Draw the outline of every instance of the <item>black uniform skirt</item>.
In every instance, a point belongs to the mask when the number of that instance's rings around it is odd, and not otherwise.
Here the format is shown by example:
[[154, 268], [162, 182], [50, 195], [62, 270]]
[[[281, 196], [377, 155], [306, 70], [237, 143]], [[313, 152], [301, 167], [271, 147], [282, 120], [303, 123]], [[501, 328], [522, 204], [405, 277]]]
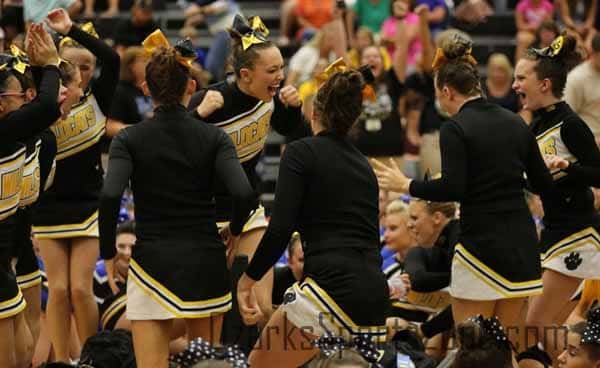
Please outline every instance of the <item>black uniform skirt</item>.
[[591, 226], [575, 230], [571, 229], [557, 229], [547, 228], [542, 231], [541, 238], [541, 246], [542, 252], [541, 256], [543, 269], [551, 269], [565, 275], [582, 279], [600, 279], [600, 242], [600, 228]]
[[304, 270], [305, 278], [288, 289], [284, 295], [282, 307], [287, 319], [296, 326], [313, 335], [319, 336], [330, 334], [348, 339], [360, 335], [368, 335], [375, 341], [382, 342], [386, 339], [385, 316], [389, 303], [389, 292], [386, 280], [381, 268], [381, 258], [377, 250], [342, 249], [329, 251], [306, 257]]
[[32, 231], [34, 236], [38, 239], [55, 239], [85, 237], [98, 237], [98, 208], [99, 204], [97, 199], [66, 199], [60, 198], [53, 192], [49, 192], [41, 197], [34, 213]]
[[203, 241], [190, 242], [189, 240], [161, 239], [148, 240], [138, 237], [130, 264], [127, 285], [127, 318], [131, 320], [160, 320], [178, 318], [204, 318], [221, 314], [231, 309], [232, 302], [229, 273], [226, 265], [225, 246], [217, 239], [207, 239]]
[[15, 236], [17, 249], [16, 250], [17, 259], [16, 270], [16, 276], [19, 287], [22, 290], [42, 284], [42, 274], [39, 268], [37, 258], [34, 252], [33, 245], [31, 239], [31, 219], [29, 210], [20, 210], [15, 214], [16, 226], [16, 232]]
[[123, 285], [118, 293], [110, 296], [104, 300], [104, 301], [100, 306], [99, 311], [101, 328], [106, 331], [110, 331], [114, 330], [120, 318], [124, 315], [126, 307], [127, 299], [126, 289], [124, 285]]
[[11, 318], [24, 310], [26, 306], [26, 302], [20, 289], [17, 284], [16, 277], [11, 266], [11, 249], [7, 247], [0, 249], [0, 319]]
[[541, 266], [536, 229], [532, 218], [527, 209], [500, 213], [479, 213], [475, 215], [461, 214], [461, 234], [459, 239], [460, 243], [456, 245], [455, 251], [452, 263], [450, 293], [453, 297], [468, 300], [495, 300], [536, 295], [542, 293]]

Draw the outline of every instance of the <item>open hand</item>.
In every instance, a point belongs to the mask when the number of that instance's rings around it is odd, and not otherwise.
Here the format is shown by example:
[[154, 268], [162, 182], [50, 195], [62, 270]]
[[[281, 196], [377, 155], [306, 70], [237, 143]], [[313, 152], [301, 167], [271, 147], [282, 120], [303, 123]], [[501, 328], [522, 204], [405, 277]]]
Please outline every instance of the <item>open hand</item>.
[[47, 17], [45, 21], [48, 26], [53, 30], [63, 35], [67, 35], [70, 31], [73, 25], [73, 23], [68, 13], [62, 8], [57, 8], [59, 9], [54, 9], [49, 12]]
[[378, 180], [380, 189], [400, 193], [408, 193], [411, 180], [404, 175], [394, 160], [390, 159], [389, 163], [390, 167], [385, 165], [376, 159], [370, 160]]

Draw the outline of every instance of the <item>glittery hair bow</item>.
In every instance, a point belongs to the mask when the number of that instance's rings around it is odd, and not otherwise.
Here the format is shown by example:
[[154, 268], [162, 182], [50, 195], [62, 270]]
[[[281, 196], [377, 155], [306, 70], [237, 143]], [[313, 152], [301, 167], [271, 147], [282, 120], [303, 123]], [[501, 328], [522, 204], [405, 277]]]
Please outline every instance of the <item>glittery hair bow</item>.
[[314, 346], [318, 348], [324, 356], [328, 357], [347, 349], [355, 349], [366, 361], [370, 363], [372, 368], [384, 368], [378, 361], [382, 357], [375, 343], [372, 342], [368, 335], [360, 335], [353, 338], [352, 341], [347, 341], [341, 337], [327, 334], [314, 341]]
[[197, 338], [189, 343], [187, 350], [171, 357], [170, 361], [175, 364], [180, 368], [184, 368], [191, 367], [200, 361], [212, 359], [215, 360], [222, 360], [228, 362], [235, 368], [247, 368], [249, 367], [245, 356], [238, 346], [230, 346], [219, 348], [215, 348], [209, 343], [199, 338]]
[[582, 336], [581, 340], [581, 344], [600, 344], [600, 308], [596, 308], [591, 310], [588, 314], [587, 323]]
[[26, 70], [29, 65], [29, 59], [26, 53], [13, 44], [10, 47], [10, 53], [15, 59], [13, 63], [12, 68], [22, 74], [24, 74]]
[[493, 316], [485, 319], [482, 315], [478, 315], [469, 319], [469, 321], [478, 325], [479, 325], [485, 335], [489, 338], [493, 338], [497, 342], [498, 346], [506, 349], [511, 350], [511, 344], [507, 337], [501, 324], [497, 317]]
[[466, 40], [462, 37], [458, 35], [454, 35], [452, 42], [457, 43], [463, 42], [468, 42], [468, 47], [466, 51], [463, 55], [456, 56], [448, 55], [445, 52], [443, 48], [437, 48], [432, 64], [432, 70], [436, 71], [443, 66], [454, 60], [458, 59], [462, 59], [473, 65], [477, 65], [477, 61], [472, 55], [472, 42]]
[[[319, 86], [323, 85], [327, 81], [336, 74], [350, 70], [350, 69], [346, 64], [343, 58], [339, 58], [332, 63], [321, 73], [315, 77], [316, 80]], [[374, 89], [372, 85], [375, 79], [369, 66], [365, 65], [366, 66], [361, 66], [358, 70], [362, 75], [366, 83], [362, 91], [364, 101], [365, 100], [376, 100], [376, 94]]]
[[[92, 22], [87, 22], [81, 26], [81, 30], [96, 38], [100, 38], [94, 27]], [[64, 37], [59, 41], [59, 46], [60, 48], [68, 46], [72, 46], [77, 45], [77, 42], [70, 37]]]
[[534, 48], [532, 49], [535, 54], [540, 57], [555, 58], [560, 52], [564, 44], [564, 36], [561, 35], [556, 38], [553, 41], [549, 46], [542, 49], [538, 49]]
[[[189, 39], [185, 39], [177, 42], [173, 48], [177, 51], [177, 61], [186, 68], [190, 68], [197, 56], [194, 47]], [[147, 37], [142, 43], [142, 45], [146, 53], [150, 56], [162, 48], [166, 48], [167, 49], [172, 47], [167, 39], [160, 29], [157, 29]]]
[[244, 51], [251, 47], [253, 45], [266, 42], [269, 34], [269, 30], [262, 21], [260, 17], [256, 16], [250, 17], [247, 21], [239, 14], [235, 16], [231, 30], [238, 35], [239, 35], [242, 41], [242, 47]]

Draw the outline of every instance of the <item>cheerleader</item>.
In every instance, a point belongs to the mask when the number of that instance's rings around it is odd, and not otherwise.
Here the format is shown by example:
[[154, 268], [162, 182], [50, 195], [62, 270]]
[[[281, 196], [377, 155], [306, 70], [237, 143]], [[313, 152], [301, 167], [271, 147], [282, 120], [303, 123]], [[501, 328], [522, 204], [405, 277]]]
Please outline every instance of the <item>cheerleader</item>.
[[216, 225], [213, 184], [216, 179], [222, 181], [234, 200], [230, 229], [232, 236], [238, 237], [254, 203], [253, 193], [236, 155], [235, 148], [226, 133], [211, 124], [202, 123], [189, 116], [185, 109], [197, 85], [191, 77], [189, 67], [196, 56], [190, 41], [171, 47], [162, 33], [156, 31], [144, 41], [144, 47], [152, 56], [146, 68], [145, 93], [151, 95], [155, 106], [154, 117], [120, 131], [111, 144], [108, 171], [101, 195], [100, 210], [101, 255], [105, 262], [108, 275], [114, 274], [115, 234], [122, 193], [130, 181], [136, 203], [136, 243], [130, 263], [127, 284], [126, 316], [131, 322], [138, 367], [166, 368], [169, 351], [170, 332], [174, 319], [185, 319], [189, 339], [200, 337], [212, 343], [219, 343], [224, 312], [231, 309], [231, 293], [224, 246], [219, 236]]
[[514, 326], [526, 297], [541, 293], [542, 285], [536, 231], [523, 194], [524, 185], [523, 174], [527, 174], [533, 188], [545, 194], [552, 189], [552, 182], [532, 135], [523, 121], [514, 113], [489, 103], [481, 97], [481, 87], [475, 60], [470, 54], [472, 42], [457, 34], [440, 48], [434, 61], [436, 94], [443, 109], [452, 115], [451, 120], [442, 126], [440, 140], [442, 159], [442, 175], [439, 179], [424, 181], [408, 179], [394, 163], [390, 168], [374, 160], [380, 186], [387, 190], [408, 193], [415, 197], [433, 201], [459, 201], [461, 210], [459, 242], [455, 248], [452, 262], [450, 292], [455, 323], [459, 323], [479, 313], [487, 317], [497, 315], [504, 325]]
[[[108, 45], [73, 24], [67, 13], [62, 8], [49, 12], [46, 22], [49, 27], [65, 37], [60, 42], [60, 56], [76, 67], [85, 94], [76, 106], [51, 127], [57, 141], [57, 165], [54, 184], [41, 200], [34, 216], [32, 230], [35, 237], [40, 240], [40, 250], [45, 265], [50, 286], [47, 312], [49, 329], [57, 360], [68, 360], [69, 315], [73, 310], [80, 339], [84, 341], [97, 331], [98, 311], [92, 289], [93, 270], [98, 256], [98, 198], [102, 183], [102, 173], [99, 142], [105, 131], [105, 114], [108, 110], [118, 77], [119, 67], [119, 57]], [[98, 80], [90, 82], [96, 66], [96, 56], [103, 66]]]
[[378, 210], [378, 190], [376, 178], [367, 160], [349, 140], [348, 133], [362, 111], [362, 93], [365, 83], [361, 72], [328, 67], [330, 77], [317, 93], [311, 125], [315, 136], [292, 142], [285, 150], [281, 161], [272, 218], [252, 261], [238, 283], [238, 299], [242, 317], [246, 323], [252, 323], [260, 314], [258, 307], [251, 299], [252, 288], [275, 263], [283, 251], [294, 230], [302, 234], [305, 259], [303, 280], [293, 285], [284, 296], [284, 304], [273, 313], [250, 357], [250, 365], [258, 367], [298, 367], [314, 356], [318, 351], [310, 348], [310, 339], [329, 334], [334, 334], [349, 339], [365, 334], [378, 341], [385, 340], [386, 334], [384, 315], [389, 302], [389, 290], [384, 276], [380, 269], [382, 260], [379, 251]]
[[[523, 100], [524, 108], [534, 112], [534, 118], [531, 124], [532, 131], [536, 135], [538, 145], [557, 187], [555, 195], [543, 199], [544, 213], [544, 228], [541, 233], [541, 258], [544, 271], [542, 279], [544, 288], [542, 295], [531, 299], [527, 315], [527, 325], [538, 328], [530, 330], [529, 342], [541, 341], [545, 327], [565, 321], [556, 320], [583, 279], [600, 279], [600, 234], [600, 219], [594, 207], [594, 200], [590, 186], [600, 186], [600, 152], [589, 127], [563, 100], [563, 93], [568, 72], [580, 62], [580, 56], [576, 49], [576, 41], [572, 36], [562, 35], [555, 39], [550, 46], [542, 50], [530, 49], [518, 63], [515, 70], [515, 80], [513, 87]], [[551, 356], [555, 355], [552, 341], [543, 342]]]
[[[4, 58], [0, 72], [0, 134], [1, 160], [0, 174], [2, 181], [0, 200], [0, 334], [0, 360], [5, 367], [26, 366], [30, 364], [33, 351], [31, 335], [23, 313], [26, 305], [23, 294], [18, 286], [11, 259], [15, 254], [15, 247], [19, 240], [21, 222], [16, 214], [19, 206], [32, 203], [39, 194], [39, 184], [37, 180], [29, 181], [39, 176], [39, 163], [36, 159], [36, 151], [39, 155], [39, 145], [34, 144], [29, 152], [25, 143], [44, 130], [60, 117], [59, 98], [60, 75], [58, 70], [59, 58], [51, 38], [41, 25], [34, 25], [29, 29], [28, 50], [31, 56], [31, 63], [42, 67], [37, 97], [27, 104], [24, 89], [12, 68], [18, 68], [20, 73], [24, 72], [23, 65], [17, 67], [18, 59], [9, 56]], [[24, 183], [29, 184], [28, 191], [22, 187]], [[32, 178], [25, 178], [24, 173], [30, 173]]]
[[[284, 61], [278, 48], [272, 42], [267, 40], [268, 30], [258, 17], [249, 18], [250, 24], [238, 14], [230, 31], [232, 42], [232, 62], [235, 73], [235, 81], [225, 81], [214, 85], [194, 96], [190, 106], [195, 109], [200, 119], [220, 127], [228, 134], [234, 143], [240, 160], [251, 184], [256, 191], [258, 179], [255, 169], [264, 146], [271, 126], [280, 134], [287, 135], [295, 131], [303, 122], [300, 99], [295, 88], [290, 85], [279, 89], [284, 79]], [[267, 225], [263, 207], [259, 205], [245, 225], [239, 242], [232, 251], [238, 254], [246, 255], [251, 259]], [[256, 289], [260, 306], [267, 320], [272, 308], [272, 294], [273, 274], [271, 270]], [[221, 222], [229, 220], [231, 211], [231, 199], [223, 183], [218, 183], [217, 188], [217, 220]]]

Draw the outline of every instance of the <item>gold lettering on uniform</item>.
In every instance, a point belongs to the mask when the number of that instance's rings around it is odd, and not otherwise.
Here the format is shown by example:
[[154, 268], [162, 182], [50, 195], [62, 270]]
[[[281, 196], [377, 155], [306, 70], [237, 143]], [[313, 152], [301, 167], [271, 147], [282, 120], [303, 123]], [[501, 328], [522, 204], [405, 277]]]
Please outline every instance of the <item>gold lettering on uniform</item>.
[[541, 143], [541, 151], [542, 155], [557, 155], [556, 142], [555, 138], [549, 138], [549, 139]]
[[252, 122], [252, 123], [242, 128], [240, 132], [240, 145], [241, 147], [252, 144], [256, 142], [255, 138], [256, 136], [258, 124], [256, 122]]
[[35, 196], [39, 194], [40, 183], [41, 179], [40, 170], [37, 166], [32, 174], [24, 177], [22, 183], [21, 198], [26, 199]]
[[88, 104], [81, 110], [68, 117], [67, 119], [59, 121], [59, 122], [51, 127], [52, 130], [56, 137], [58, 145], [86, 131], [95, 125], [95, 113], [92, 105]]
[[236, 148], [237, 149], [239, 145], [238, 138], [238, 132], [236, 131], [229, 133], [230, 139], [231, 139], [233, 143]]
[[15, 195], [20, 192], [23, 175], [22, 168], [21, 168], [2, 174], [2, 188], [1, 199], [7, 199]]

